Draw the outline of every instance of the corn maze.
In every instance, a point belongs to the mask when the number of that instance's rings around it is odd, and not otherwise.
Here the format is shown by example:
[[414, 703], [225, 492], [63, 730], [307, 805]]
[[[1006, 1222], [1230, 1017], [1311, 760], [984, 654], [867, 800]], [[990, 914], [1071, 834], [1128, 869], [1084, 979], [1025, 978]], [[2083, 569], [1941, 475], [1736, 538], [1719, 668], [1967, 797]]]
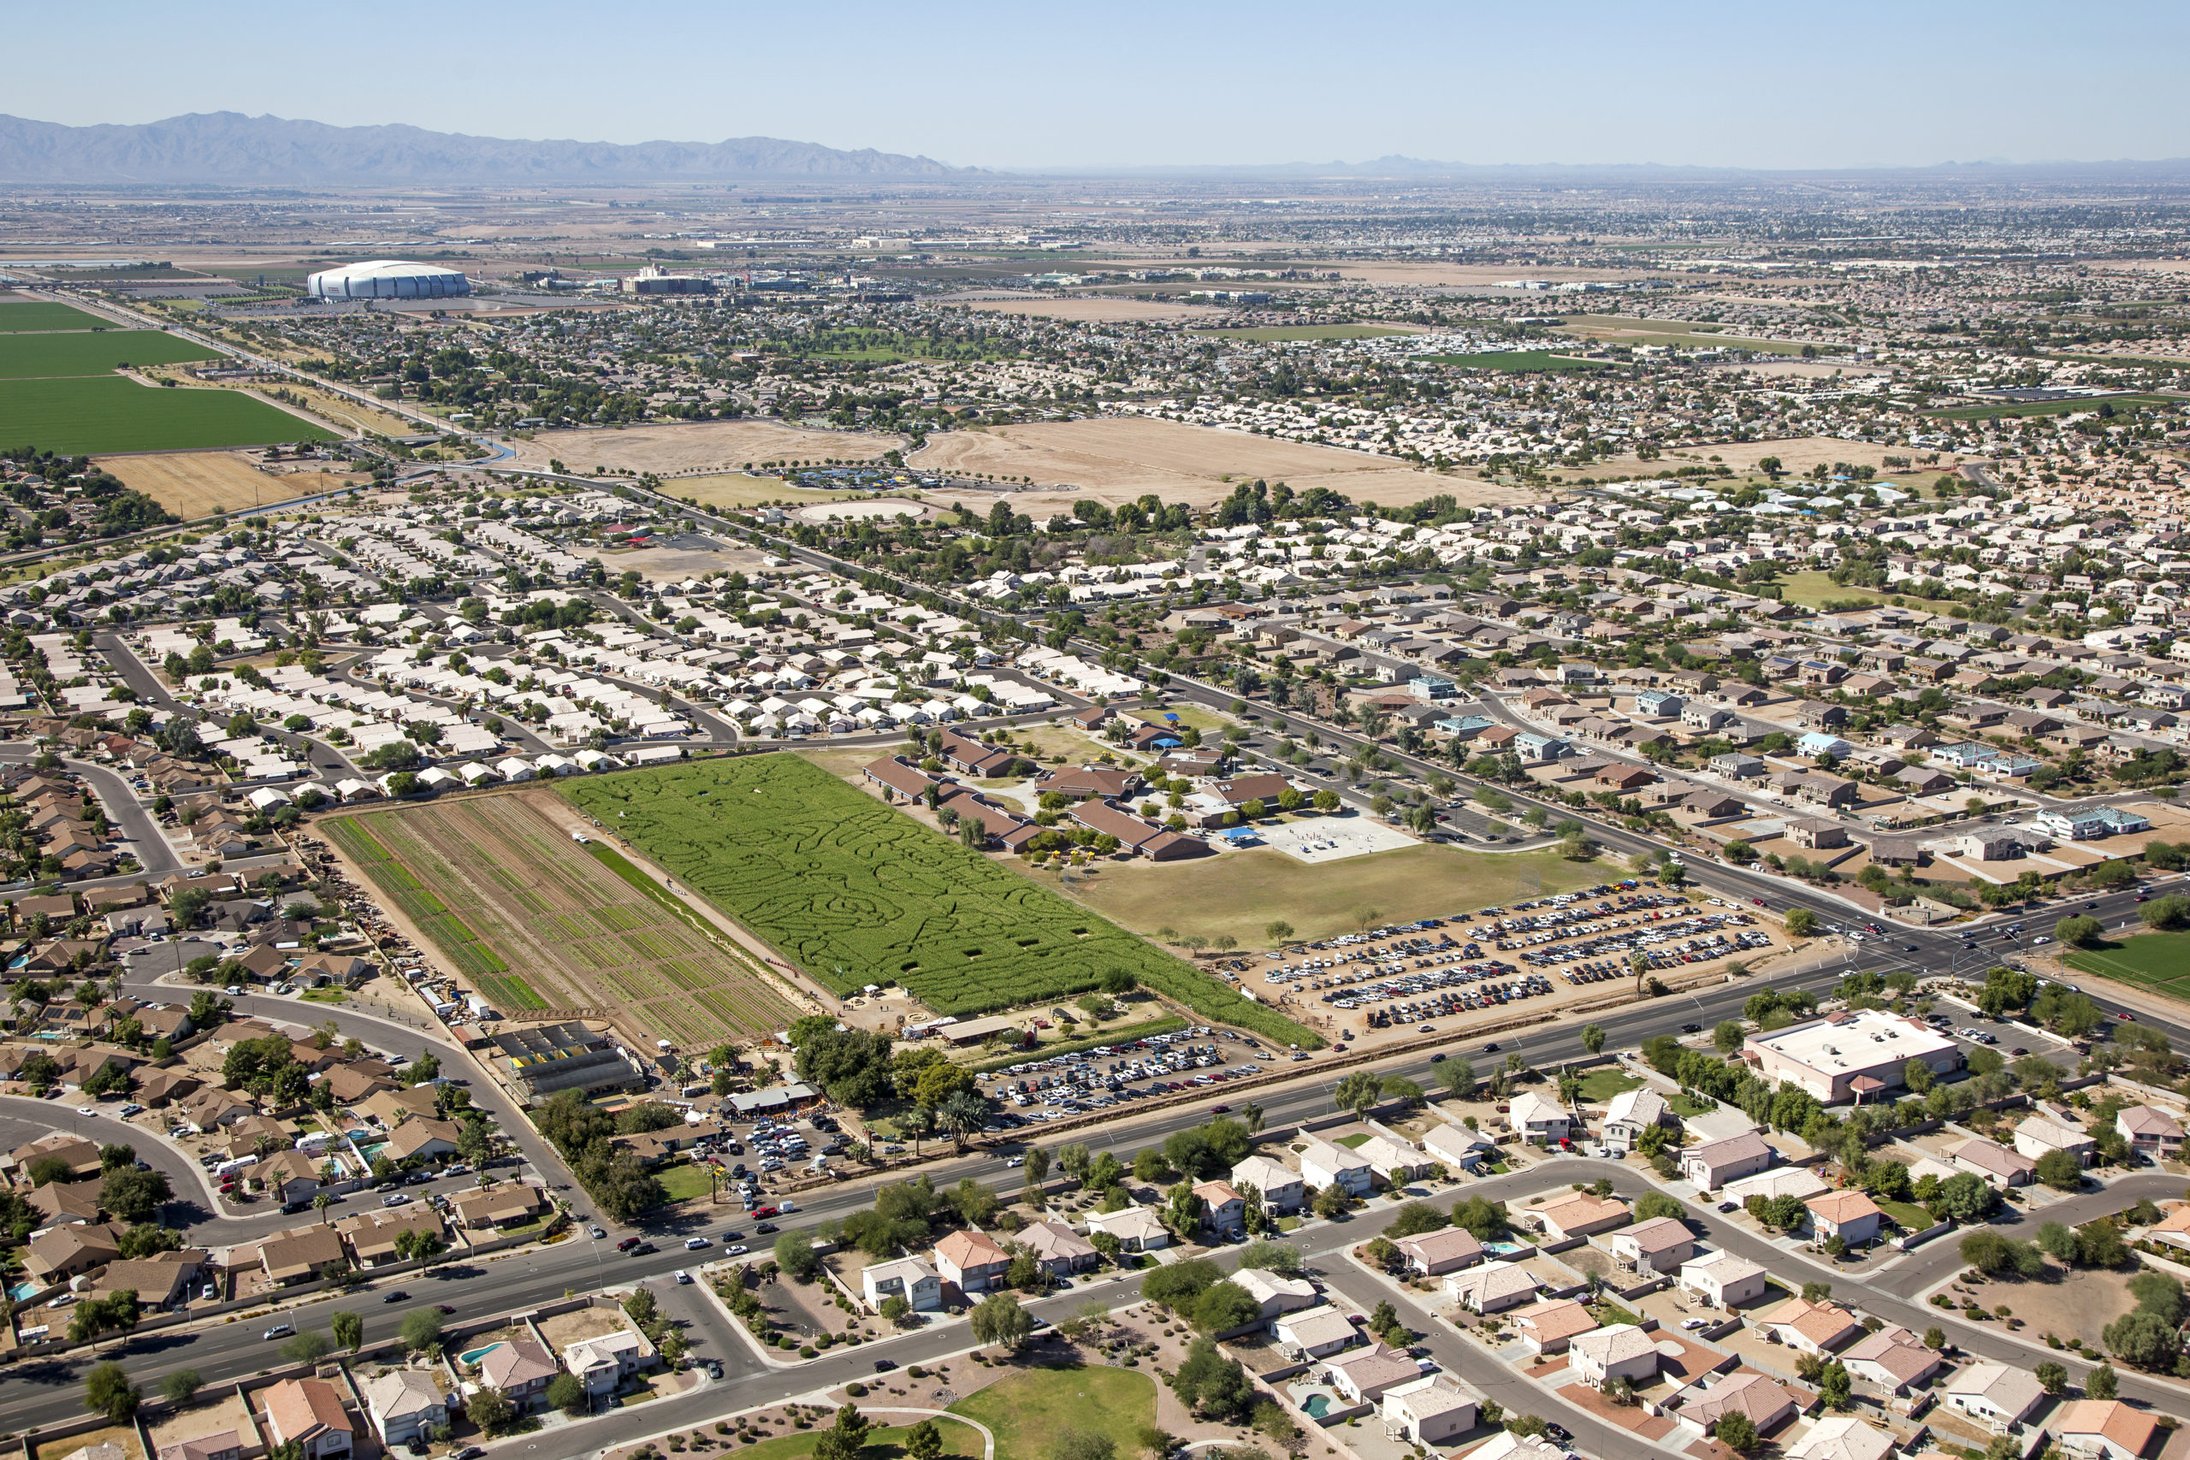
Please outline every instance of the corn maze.
[[762, 1035], [784, 1027], [798, 1012], [746, 955], [667, 894], [628, 877], [569, 838], [527, 793], [393, 808], [324, 821], [325, 833], [501, 1013], [521, 1017], [528, 1011], [581, 1010], [616, 1021], [635, 1042], [667, 1038], [688, 1050]]
[[795, 755], [782, 754], [691, 763], [560, 783], [555, 790], [654, 861], [672, 877], [757, 934], [818, 982], [844, 994], [870, 983], [896, 983], [937, 1011], [963, 1015], [1016, 1007], [1086, 991], [1115, 968], [1203, 1016], [1304, 1045], [1315, 1041], [1305, 1030], [1123, 930], [883, 804]]

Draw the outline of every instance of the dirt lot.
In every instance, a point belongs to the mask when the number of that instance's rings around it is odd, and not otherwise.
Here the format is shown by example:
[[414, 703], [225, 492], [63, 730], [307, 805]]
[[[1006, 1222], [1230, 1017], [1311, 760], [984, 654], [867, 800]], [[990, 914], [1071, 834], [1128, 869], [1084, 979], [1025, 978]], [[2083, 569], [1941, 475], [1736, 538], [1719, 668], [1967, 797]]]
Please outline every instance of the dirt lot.
[[182, 452], [101, 458], [97, 463], [129, 486], [143, 492], [186, 519], [313, 495], [353, 484], [358, 478], [343, 473], [310, 471], [276, 475], [259, 469], [241, 452]]
[[651, 471], [664, 476], [682, 472], [742, 470], [749, 462], [784, 461], [870, 460], [904, 444], [899, 437], [810, 429], [757, 420], [707, 422], [542, 432], [532, 441], [515, 443], [520, 464], [541, 469], [559, 459], [573, 472], [588, 473], [597, 465], [612, 471]]
[[1126, 297], [1037, 297], [1026, 299], [964, 301], [964, 307], [983, 312], [1087, 322], [1169, 323], [1173, 322], [1220, 323], [1229, 311], [1215, 306], [1178, 304]]
[[1945, 1291], [1959, 1302], [1966, 1295], [1990, 1311], [2004, 1305], [2022, 1324], [2025, 1337], [2038, 1341], [2049, 1332], [2065, 1341], [2076, 1336], [2095, 1347], [2102, 1347], [2102, 1329], [2135, 1307], [2127, 1287], [2130, 1272], [2080, 1270], [2068, 1274], [2048, 1265], [2052, 1281], [2020, 1282], [1987, 1281], [1970, 1287], [1956, 1282]]
[[1357, 500], [1401, 505], [1444, 492], [1464, 503], [1516, 500], [1517, 492], [1468, 478], [1417, 470], [1372, 454], [1265, 438], [1208, 427], [1142, 418], [1098, 418], [950, 433], [933, 439], [910, 459], [912, 465], [925, 470], [1031, 478], [1036, 484], [1078, 487], [1078, 493], [1021, 492], [1012, 498], [1015, 509], [1040, 517], [1067, 509], [1079, 495], [1116, 503], [1150, 492], [1195, 506], [1210, 505], [1228, 494], [1234, 483], [1259, 478], [1289, 483], [1297, 492], [1319, 484]]

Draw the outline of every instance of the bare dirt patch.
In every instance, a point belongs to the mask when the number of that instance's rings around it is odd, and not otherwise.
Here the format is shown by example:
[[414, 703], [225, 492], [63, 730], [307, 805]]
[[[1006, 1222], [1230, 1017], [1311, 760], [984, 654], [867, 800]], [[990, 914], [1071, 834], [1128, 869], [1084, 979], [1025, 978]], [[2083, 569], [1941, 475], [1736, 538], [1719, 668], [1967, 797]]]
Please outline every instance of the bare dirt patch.
[[545, 469], [553, 459], [562, 461], [572, 472], [589, 473], [597, 466], [612, 471], [674, 473], [739, 471], [749, 464], [773, 461], [868, 461], [903, 445], [901, 437], [831, 431], [766, 421], [743, 420], [541, 432], [533, 441], [515, 443], [519, 464]]
[[1120, 296], [1115, 297], [1039, 297], [1027, 299], [967, 300], [962, 307], [983, 312], [1097, 323], [1168, 323], [1177, 322], [1220, 323], [1229, 311], [1215, 306], [1179, 304]]
[[241, 452], [185, 452], [165, 454], [131, 455], [99, 459], [98, 464], [124, 482], [186, 519], [311, 496], [352, 485], [361, 478], [338, 472], [315, 470], [275, 474], [261, 469]]
[[[1065, 509], [1080, 495], [1117, 503], [1151, 492], [1195, 506], [1210, 505], [1227, 495], [1235, 484], [1257, 478], [1288, 482], [1297, 492], [1321, 485], [1359, 501], [1402, 505], [1447, 492], [1464, 504], [1518, 499], [1518, 491], [1463, 477], [1418, 470], [1373, 454], [1264, 438], [1242, 432], [1147, 418], [1112, 417], [948, 433], [934, 438], [910, 459], [921, 470], [1032, 479], [1035, 489], [1014, 494], [1013, 507], [1033, 515]], [[1045, 486], [1078, 488], [1075, 493], [1042, 492]]]

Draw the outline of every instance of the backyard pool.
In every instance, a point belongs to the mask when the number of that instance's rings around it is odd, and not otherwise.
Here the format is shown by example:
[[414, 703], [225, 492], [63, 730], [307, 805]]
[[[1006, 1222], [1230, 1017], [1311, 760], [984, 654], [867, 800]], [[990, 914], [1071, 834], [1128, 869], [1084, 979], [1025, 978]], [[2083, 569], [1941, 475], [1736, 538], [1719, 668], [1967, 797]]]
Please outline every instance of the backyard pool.
[[487, 1355], [504, 1345], [500, 1340], [475, 1349], [467, 1351], [459, 1355], [460, 1364], [467, 1366], [476, 1366]]

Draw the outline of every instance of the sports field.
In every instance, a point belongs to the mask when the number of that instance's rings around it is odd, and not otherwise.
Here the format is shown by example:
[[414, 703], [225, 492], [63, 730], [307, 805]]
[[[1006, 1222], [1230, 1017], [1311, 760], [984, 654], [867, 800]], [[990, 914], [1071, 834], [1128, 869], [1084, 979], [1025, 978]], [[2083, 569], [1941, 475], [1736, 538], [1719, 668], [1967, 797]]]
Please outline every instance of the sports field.
[[45, 331], [85, 331], [110, 326], [109, 321], [61, 302], [27, 298], [17, 294], [0, 294], [0, 334]]
[[149, 387], [111, 373], [77, 378], [0, 380], [0, 433], [10, 445], [33, 445], [63, 454], [89, 454], [247, 446], [335, 439], [332, 432], [245, 394], [229, 390]]
[[156, 365], [215, 359], [216, 352], [157, 330], [79, 331], [40, 333], [0, 332], [0, 379], [21, 380], [60, 377], [100, 376], [126, 365]]
[[971, 1014], [1047, 1001], [1089, 990], [1114, 968], [1129, 972], [1144, 986], [1213, 1019], [1304, 1044], [1313, 1037], [1227, 986], [791, 754], [704, 761], [563, 782], [560, 793], [829, 988], [848, 993], [867, 983], [897, 983], [939, 1013]]
[[2147, 988], [2190, 1003], [2190, 933], [2142, 933], [2104, 947], [2064, 953], [2063, 962], [2080, 971]]
[[521, 1017], [529, 1011], [574, 1011], [615, 1021], [636, 1043], [666, 1037], [688, 1049], [763, 1035], [785, 1026], [798, 1010], [750, 957], [640, 870], [608, 848], [580, 846], [547, 812], [552, 793], [530, 792], [394, 807], [321, 823], [329, 838], [501, 1013]]

